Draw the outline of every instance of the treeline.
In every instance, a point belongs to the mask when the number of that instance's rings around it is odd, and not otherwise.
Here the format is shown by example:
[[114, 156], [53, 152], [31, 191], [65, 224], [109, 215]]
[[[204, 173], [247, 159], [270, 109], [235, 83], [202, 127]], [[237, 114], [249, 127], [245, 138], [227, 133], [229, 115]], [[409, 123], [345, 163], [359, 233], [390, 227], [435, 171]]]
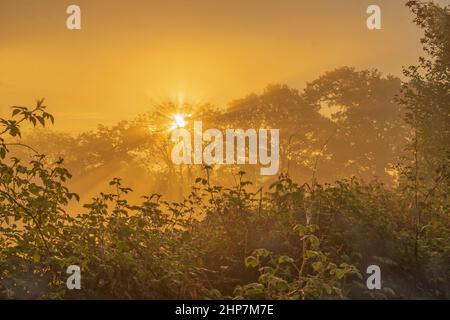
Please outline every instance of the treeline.
[[[398, 99], [401, 95], [401, 83], [399, 79], [391, 76], [385, 77], [376, 70], [357, 71], [346, 66], [327, 73], [310, 83], [300, 92], [285, 85], [271, 85], [260, 95], [253, 95], [231, 102], [227, 108], [220, 109], [210, 105], [194, 106], [186, 104], [181, 106], [170, 102], [155, 106], [146, 114], [140, 115], [133, 121], [123, 121], [112, 127], [101, 126], [95, 131], [73, 135], [45, 130], [40, 130], [24, 137], [25, 143], [31, 145], [52, 159], [63, 157], [67, 166], [75, 177], [71, 187], [82, 192], [84, 184], [90, 184], [87, 180], [105, 183], [120, 171], [120, 176], [127, 178], [135, 189], [141, 192], [157, 191], [179, 201], [190, 189], [192, 180], [201, 173], [201, 167], [194, 165], [174, 166], [170, 155], [173, 146], [170, 142], [168, 129], [171, 125], [171, 115], [178, 113], [193, 114], [191, 119], [202, 120], [206, 128], [280, 128], [281, 163], [280, 172], [286, 172], [299, 181], [309, 180], [313, 173], [322, 182], [355, 176], [369, 180], [375, 177], [392, 186], [398, 182], [397, 172], [394, 166], [404, 154], [408, 133], [404, 119], [405, 109]], [[244, 169], [256, 182], [267, 186], [271, 181], [260, 180], [259, 167], [251, 165], [238, 167], [216, 166], [213, 174], [228, 186], [231, 182], [229, 173]], [[13, 150], [19, 158], [24, 158], [29, 150]], [[131, 177], [144, 175], [146, 183], [142, 185]], [[173, 188], [173, 184], [186, 188]]]

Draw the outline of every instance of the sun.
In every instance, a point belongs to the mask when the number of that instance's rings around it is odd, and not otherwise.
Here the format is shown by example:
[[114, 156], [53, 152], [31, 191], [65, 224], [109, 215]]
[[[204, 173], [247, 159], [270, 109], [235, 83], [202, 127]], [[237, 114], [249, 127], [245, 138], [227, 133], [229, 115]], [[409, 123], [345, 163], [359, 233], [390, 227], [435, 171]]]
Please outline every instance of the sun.
[[173, 122], [171, 123], [170, 130], [173, 130], [177, 128], [182, 128], [186, 126], [187, 124], [186, 118], [192, 116], [189, 114], [173, 114], [172, 116]]

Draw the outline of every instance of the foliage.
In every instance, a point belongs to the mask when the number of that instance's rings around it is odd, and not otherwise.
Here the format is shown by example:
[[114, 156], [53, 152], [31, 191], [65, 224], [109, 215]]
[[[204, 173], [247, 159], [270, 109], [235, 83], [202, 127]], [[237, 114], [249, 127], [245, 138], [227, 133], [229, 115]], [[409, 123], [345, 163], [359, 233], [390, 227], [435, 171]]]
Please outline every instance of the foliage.
[[[198, 298], [275, 299], [355, 298], [373, 295], [365, 289], [361, 271], [369, 261], [381, 264], [385, 274], [386, 288], [375, 298], [448, 296], [446, 263], [449, 253], [449, 239], [444, 214], [433, 218], [436, 229], [429, 229], [430, 240], [422, 243], [423, 249], [433, 247], [431, 253], [421, 259], [419, 269], [411, 268], [408, 248], [414, 238], [408, 223], [408, 211], [399, 194], [378, 183], [362, 184], [356, 180], [340, 181], [333, 185], [298, 185], [286, 175], [281, 175], [265, 194], [247, 190], [252, 183], [244, 179], [244, 172], [238, 172], [235, 187], [229, 188], [211, 184], [210, 167], [205, 168], [206, 176], [197, 179], [191, 194], [183, 202], [166, 202], [157, 194], [145, 197], [140, 205], [129, 204], [127, 197], [132, 190], [124, 186], [119, 178], [110, 182], [111, 193], [102, 193], [84, 206], [86, 211], [74, 216], [65, 213], [64, 206], [77, 195], [70, 193], [64, 185], [70, 175], [60, 161], [48, 167], [42, 163], [44, 156], [38, 156], [27, 167], [14, 158], [10, 164], [2, 163], [1, 202], [1, 295], [6, 298], [126, 298], [149, 299]], [[66, 290], [64, 271], [71, 264], [79, 264], [83, 272], [81, 291]], [[400, 283], [415, 278], [417, 282], [411, 288]]]

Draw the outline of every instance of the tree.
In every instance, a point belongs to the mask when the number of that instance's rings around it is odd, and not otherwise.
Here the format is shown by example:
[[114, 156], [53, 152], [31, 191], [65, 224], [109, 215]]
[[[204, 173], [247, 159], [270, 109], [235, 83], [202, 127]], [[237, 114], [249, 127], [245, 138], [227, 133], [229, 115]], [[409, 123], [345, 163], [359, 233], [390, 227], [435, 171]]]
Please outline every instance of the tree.
[[431, 237], [427, 237], [424, 231], [430, 228], [429, 235], [442, 227], [439, 222], [436, 226], [435, 218], [443, 212], [448, 221], [448, 198], [449, 176], [448, 165], [450, 154], [450, 24], [450, 5], [441, 7], [432, 2], [408, 1], [407, 5], [415, 15], [414, 22], [425, 31], [421, 42], [426, 55], [419, 58], [418, 64], [404, 69], [404, 75], [408, 78], [402, 85], [402, 94], [399, 100], [406, 108], [405, 122], [410, 126], [410, 138], [408, 148], [410, 152], [403, 164], [399, 166], [403, 178], [402, 185], [405, 195], [409, 195], [415, 246], [414, 253], [417, 269], [420, 259], [430, 259], [431, 252], [420, 250], [422, 246], [426, 247], [429, 243], [433, 241]]
[[414, 22], [424, 30], [424, 36], [421, 40], [426, 55], [419, 58], [419, 64], [405, 68], [403, 72], [407, 79], [402, 85], [402, 94], [400, 101], [406, 108], [405, 120], [411, 130], [409, 147], [413, 154], [411, 161], [417, 179], [428, 185], [432, 184], [437, 172], [445, 173], [450, 155], [449, 151], [450, 131], [450, 6], [441, 7], [431, 2], [423, 2], [414, 0], [407, 3], [416, 16]]
[[328, 159], [322, 160], [328, 169], [336, 172], [336, 168], [339, 168], [340, 178], [353, 175], [370, 179], [376, 176], [387, 182], [392, 182], [392, 178], [388, 174], [389, 167], [398, 161], [402, 148], [406, 141], [404, 140], [405, 132], [402, 120], [402, 108], [394, 100], [400, 89], [400, 80], [392, 76], [383, 77], [381, 73], [376, 70], [367, 70], [357, 71], [353, 68], [343, 67], [327, 73], [308, 84], [303, 95], [308, 103], [319, 106], [332, 119], [335, 132], [327, 148]]

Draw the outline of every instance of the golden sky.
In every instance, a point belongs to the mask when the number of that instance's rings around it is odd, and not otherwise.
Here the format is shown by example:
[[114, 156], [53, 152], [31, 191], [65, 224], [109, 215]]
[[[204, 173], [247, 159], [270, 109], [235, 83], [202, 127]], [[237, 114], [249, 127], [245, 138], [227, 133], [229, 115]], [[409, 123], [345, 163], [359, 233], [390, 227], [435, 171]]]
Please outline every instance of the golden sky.
[[[402, 66], [415, 63], [420, 51], [420, 30], [410, 22], [412, 17], [402, 0], [346, 0], [282, 0], [157, 0], [107, 0], [0, 0], [0, 114], [4, 114], [11, 105], [31, 105], [35, 99], [45, 97], [50, 111], [56, 116], [56, 128], [71, 131], [95, 128], [98, 123], [111, 124], [122, 119], [129, 119], [146, 110], [155, 102], [179, 98], [192, 102], [210, 102], [220, 105], [253, 92], [261, 92], [269, 83], [284, 83], [299, 89], [325, 71], [345, 65], [361, 68], [377, 68], [384, 72], [400, 76]], [[382, 31], [369, 31], [366, 27], [366, 9], [369, 4], [379, 4], [382, 10]], [[66, 30], [66, 7], [74, 3], [81, 7], [82, 30]]]

